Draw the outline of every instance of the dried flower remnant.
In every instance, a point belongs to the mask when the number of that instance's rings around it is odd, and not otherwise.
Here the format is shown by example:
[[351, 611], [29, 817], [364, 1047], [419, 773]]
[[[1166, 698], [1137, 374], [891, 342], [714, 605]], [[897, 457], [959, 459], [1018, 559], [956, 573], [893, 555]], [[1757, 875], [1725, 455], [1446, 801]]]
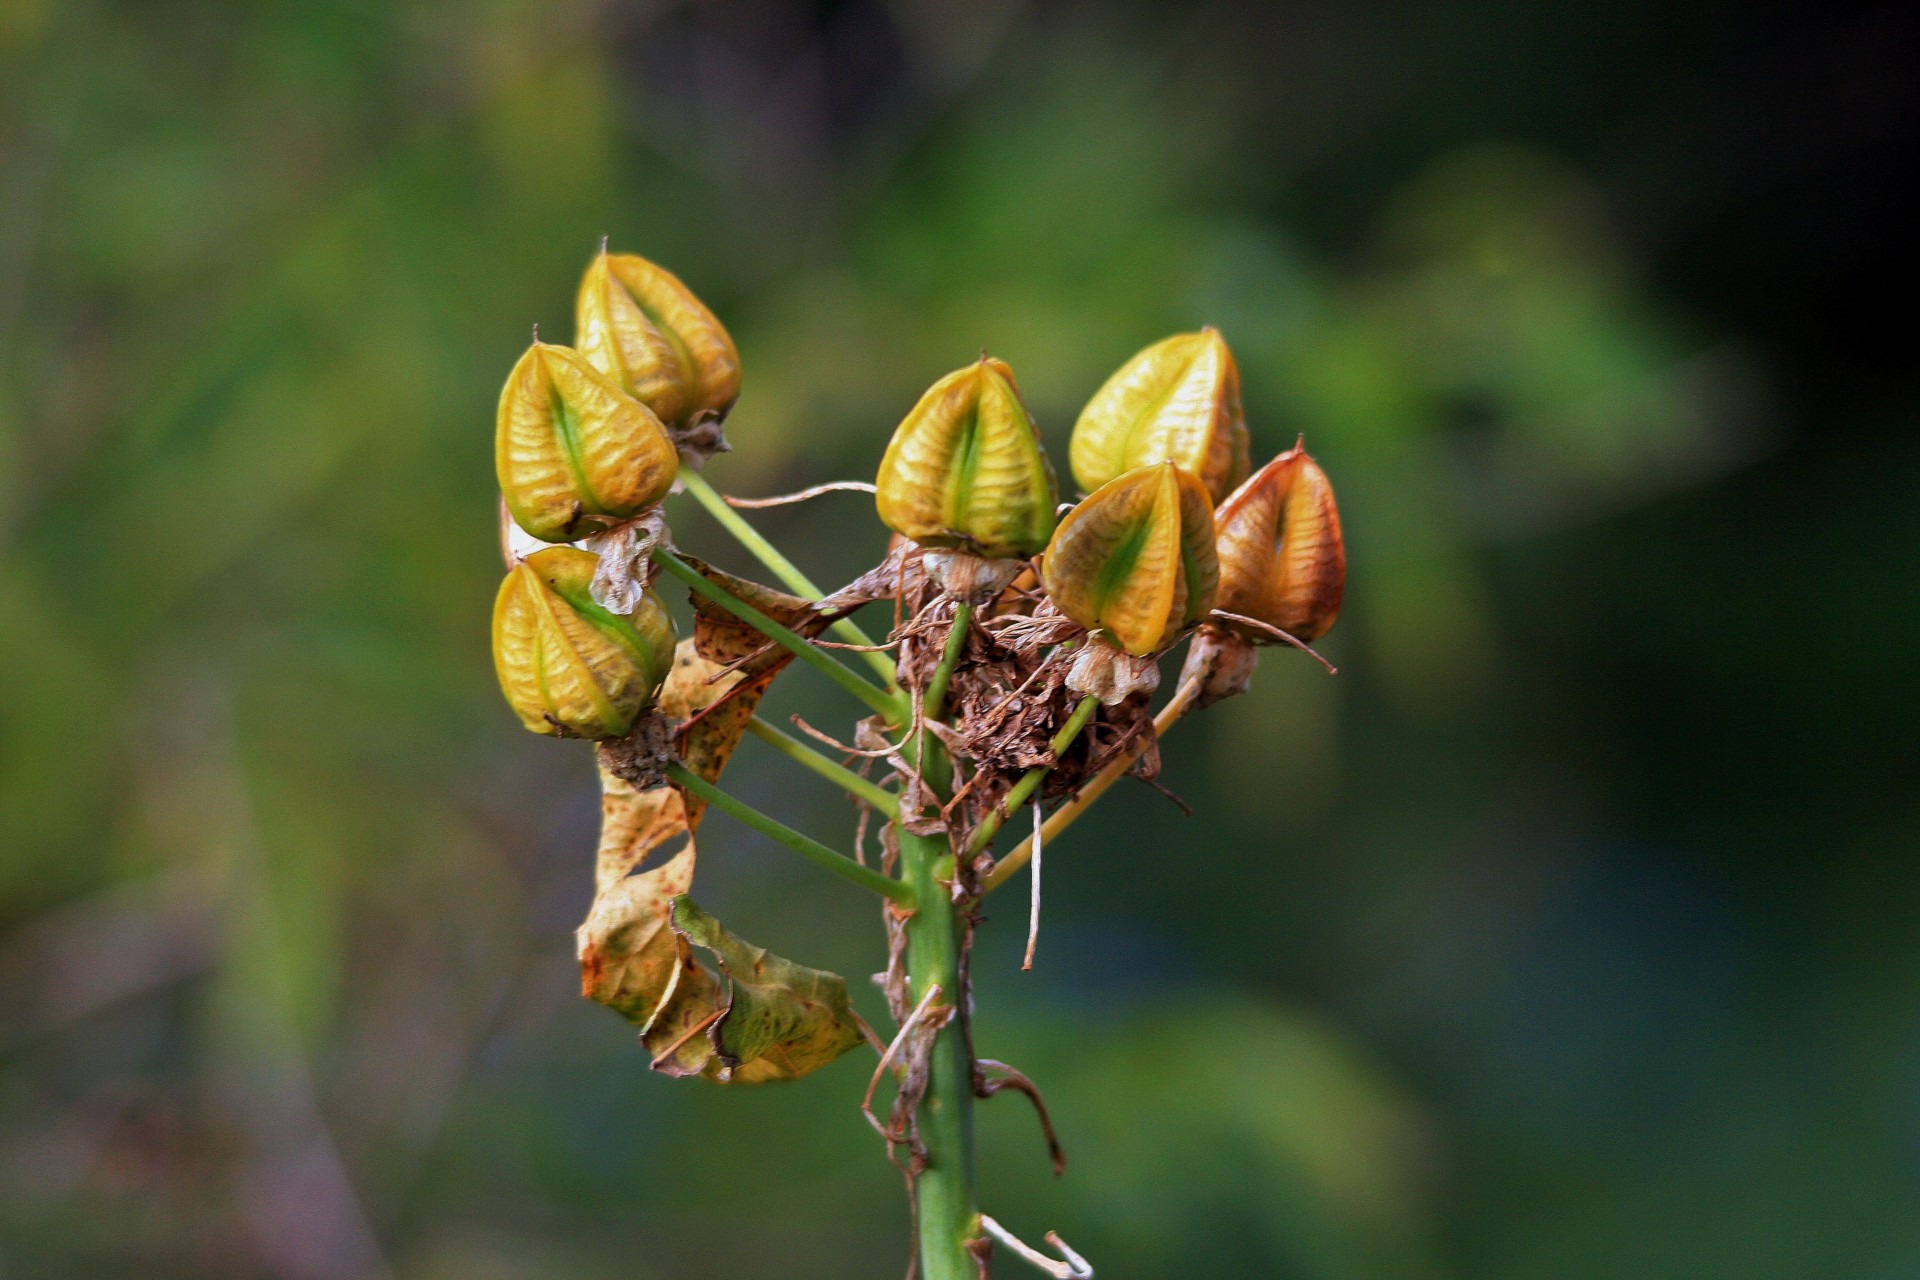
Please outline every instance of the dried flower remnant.
[[592, 367], [576, 350], [535, 340], [510, 373], [499, 402], [495, 446], [497, 478], [510, 515], [525, 532], [547, 542], [573, 542], [630, 520], [661, 501], [671, 489], [678, 469], [676, 452], [656, 414]]
[[1250, 444], [1242, 407], [1238, 366], [1219, 332], [1207, 327], [1199, 332], [1175, 335], [1147, 347], [1123, 364], [1088, 402], [1073, 429], [1069, 456], [1075, 479], [1084, 490], [1093, 491], [1130, 469], [1171, 460], [1200, 479], [1215, 504], [1244, 479], [1250, 468]]
[[535, 553], [508, 574], [497, 596], [493, 624], [494, 659], [502, 691], [522, 723], [534, 733], [605, 740], [624, 736], [656, 695], [672, 663], [675, 640], [672, 622], [658, 597], [648, 592], [630, 614], [616, 614], [593, 602], [589, 589], [598, 561], [591, 553], [559, 546]]

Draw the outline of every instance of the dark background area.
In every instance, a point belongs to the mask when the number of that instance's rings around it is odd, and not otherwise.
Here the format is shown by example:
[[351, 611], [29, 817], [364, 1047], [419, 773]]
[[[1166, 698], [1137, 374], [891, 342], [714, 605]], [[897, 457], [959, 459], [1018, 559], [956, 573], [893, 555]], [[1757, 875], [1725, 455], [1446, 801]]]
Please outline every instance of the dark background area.
[[[1025, 889], [993, 901], [978, 963], [980, 1052], [1024, 1066], [1047, 1092], [1074, 1164], [1057, 1183], [1017, 1099], [983, 1107], [983, 1203], [1024, 1236], [1055, 1227], [1110, 1276], [1810, 1279], [1920, 1277], [1920, 463], [1911, 292], [1920, 24], [1906, 7], [1721, 4], [1026, 5], [1015, 3], [5, 3], [0, 24], [0, 1277], [892, 1277], [905, 1265], [904, 1197], [857, 1105], [872, 1063], [860, 1053], [797, 1085], [743, 1093], [651, 1076], [627, 1024], [577, 997], [570, 932], [587, 907], [597, 798], [587, 752], [521, 732], [494, 689], [485, 636], [497, 576], [490, 454], [493, 400], [532, 323], [565, 335], [576, 278], [602, 234], [679, 272], [733, 329], [747, 373], [715, 484], [746, 495], [871, 474], [889, 431], [923, 386], [986, 347], [1012, 363], [1057, 460], [1078, 407], [1125, 356], [1166, 333], [1214, 323], [1239, 355], [1258, 459], [1305, 435], [1338, 486], [1352, 560], [1348, 611], [1324, 646], [1342, 674], [1270, 652], [1254, 691], [1175, 730], [1163, 779], [1197, 815], [1130, 784], [1050, 851], [1038, 971], [1019, 973]], [[720, 819], [705, 838], [699, 896], [755, 942], [850, 976], [871, 1019], [882, 939], [867, 902]], [[865, 499], [840, 495], [754, 517], [813, 574], [840, 582], [877, 557], [885, 538]], [[728, 786], [835, 843], [852, 838], [845, 806], [749, 741]], [[774, 709], [844, 725], [850, 709], [804, 672], [776, 690]], [[742, 572], [750, 566], [685, 499], [670, 502], [681, 543]]]

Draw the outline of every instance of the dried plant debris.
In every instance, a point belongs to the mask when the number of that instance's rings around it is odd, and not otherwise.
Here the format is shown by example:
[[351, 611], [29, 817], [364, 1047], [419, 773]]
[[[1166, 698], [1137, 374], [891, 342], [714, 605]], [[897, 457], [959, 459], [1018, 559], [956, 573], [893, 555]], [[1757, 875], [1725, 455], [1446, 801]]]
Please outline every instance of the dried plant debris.
[[[637, 1023], [654, 1068], [669, 1075], [699, 1075], [726, 1084], [799, 1078], [843, 1053], [860, 1039], [840, 978], [781, 960], [737, 939], [694, 907], [675, 913], [692, 884], [696, 857], [695, 835], [706, 805], [670, 786], [638, 787], [604, 756], [635, 756], [658, 750], [657, 737], [646, 748], [627, 740], [603, 753], [603, 819], [593, 907], [577, 934], [583, 993]], [[773, 660], [736, 671], [698, 653], [699, 634], [680, 645], [661, 697], [657, 725], [677, 724], [677, 753], [687, 768], [712, 781], [720, 776], [765, 689], [784, 662]], [[713, 954], [722, 968], [718, 977], [695, 961], [694, 944]], [[732, 631], [707, 639], [723, 655], [740, 646]], [[679, 848], [657, 865], [641, 870], [657, 853], [677, 844]]]

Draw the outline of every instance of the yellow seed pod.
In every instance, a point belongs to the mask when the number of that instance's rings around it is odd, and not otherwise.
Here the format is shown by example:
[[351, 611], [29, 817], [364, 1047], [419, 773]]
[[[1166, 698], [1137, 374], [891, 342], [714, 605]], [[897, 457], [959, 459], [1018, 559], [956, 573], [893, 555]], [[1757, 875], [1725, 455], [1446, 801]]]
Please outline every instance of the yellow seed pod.
[[[1261, 468], [1221, 506], [1216, 514], [1220, 571], [1219, 609], [1258, 620], [1309, 643], [1330, 629], [1337, 617], [1343, 597], [1346, 561], [1339, 514], [1330, 482], [1319, 464], [1298, 444]], [[1242, 628], [1251, 639], [1271, 639], [1250, 628]]]
[[586, 270], [576, 300], [576, 344], [588, 361], [650, 407], [671, 431], [724, 418], [739, 396], [742, 375], [738, 352], [727, 330], [690, 289], [670, 272], [635, 254], [612, 255], [603, 248]]
[[986, 559], [1019, 561], [1043, 550], [1053, 529], [1057, 492], [1053, 472], [1006, 363], [983, 356], [979, 361], [943, 377], [928, 390], [896, 429], [878, 470], [876, 504], [881, 520], [890, 528], [928, 548], [957, 550]]
[[1201, 482], [1176, 464], [1166, 462], [1129, 471], [1099, 488], [1067, 514], [1056, 530], [1043, 560], [1042, 580], [1049, 596], [1062, 613], [1137, 658], [1158, 653], [1206, 616], [1213, 607], [1219, 575], [1211, 498]]
[[576, 350], [536, 340], [510, 373], [499, 402], [496, 441], [496, 472], [509, 512], [525, 532], [548, 542], [572, 542], [636, 515], [663, 500], [678, 472], [677, 452], [656, 415], [593, 368]]
[[1249, 439], [1242, 409], [1239, 374], [1233, 355], [1217, 331], [1209, 327], [1198, 332], [1172, 336], [1143, 349], [1116, 371], [1086, 405], [1071, 435], [1070, 462], [1077, 483], [1088, 492], [1137, 467], [1171, 460], [1200, 479], [1216, 503], [1244, 479], [1250, 468]]
[[508, 574], [497, 596], [493, 621], [493, 645], [496, 670], [503, 693], [522, 723], [534, 733], [605, 740], [624, 736], [657, 693], [674, 660], [675, 636], [671, 620], [659, 597], [648, 591], [631, 614], [618, 615], [593, 602], [589, 588], [598, 560], [591, 552], [556, 546], [534, 553]]

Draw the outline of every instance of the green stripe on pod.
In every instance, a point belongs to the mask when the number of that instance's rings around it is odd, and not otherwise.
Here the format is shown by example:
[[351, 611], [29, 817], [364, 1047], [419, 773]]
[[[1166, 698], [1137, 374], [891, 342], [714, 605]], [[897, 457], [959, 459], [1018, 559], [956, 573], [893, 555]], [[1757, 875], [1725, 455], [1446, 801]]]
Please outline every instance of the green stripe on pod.
[[1042, 582], [1059, 611], [1129, 654], [1142, 658], [1165, 649], [1212, 610], [1219, 576], [1211, 498], [1197, 477], [1170, 461], [1129, 471], [1104, 485], [1070, 511], [1057, 528], [1044, 556]]
[[497, 413], [496, 475], [511, 516], [528, 534], [548, 542], [574, 542], [641, 513], [667, 496], [678, 471], [678, 454], [656, 414], [590, 365], [575, 349], [536, 340], [517, 362], [502, 391]]
[[616, 614], [593, 602], [589, 590], [598, 557], [579, 549], [556, 547], [536, 552], [509, 572], [496, 599], [493, 623], [494, 662], [504, 696], [524, 725], [534, 732], [557, 736], [604, 739], [624, 736], [658, 692], [673, 662], [675, 638], [672, 622], [659, 597], [648, 591], [630, 614]]
[[958, 551], [989, 560], [1021, 560], [1040, 552], [1053, 530], [1057, 490], [1054, 473], [1007, 364], [983, 355], [980, 360], [939, 379], [921, 398], [896, 429], [876, 476], [876, 504], [881, 520], [895, 531], [929, 549]]

